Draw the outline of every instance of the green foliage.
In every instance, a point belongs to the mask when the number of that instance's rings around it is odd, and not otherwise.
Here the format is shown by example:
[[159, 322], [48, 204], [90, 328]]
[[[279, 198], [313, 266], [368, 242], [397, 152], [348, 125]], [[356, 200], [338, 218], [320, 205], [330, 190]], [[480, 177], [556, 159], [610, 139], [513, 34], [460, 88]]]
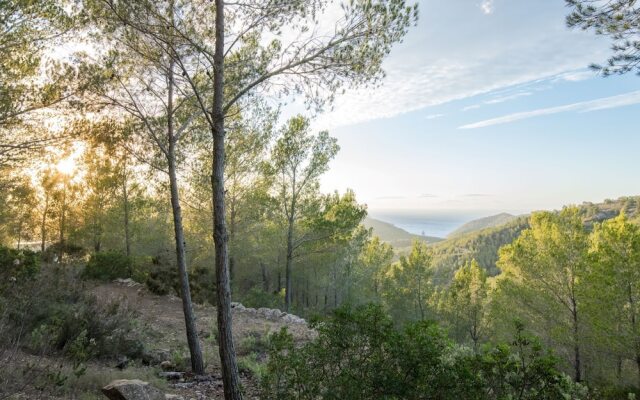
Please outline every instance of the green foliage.
[[409, 256], [402, 256], [399, 262], [390, 267], [385, 282], [384, 299], [396, 321], [411, 320], [423, 320], [433, 316], [429, 302], [434, 291], [432, 279], [433, 274], [432, 265], [432, 253], [426, 243], [415, 240]]
[[106, 281], [110, 281], [119, 278], [128, 278], [133, 276], [134, 266], [134, 260], [131, 258], [120, 252], [114, 251], [108, 251], [106, 252], [93, 253], [87, 263], [83, 274], [86, 278]]
[[[177, 268], [174, 263], [163, 257], [154, 257], [150, 265], [146, 265], [144, 269], [145, 273], [142, 280], [150, 291], [155, 294], [162, 295], [172, 294], [178, 296], [180, 295], [180, 282]], [[194, 302], [202, 304], [208, 303], [214, 305], [216, 304], [215, 293], [215, 280], [211, 266], [204, 266], [196, 265], [189, 271], [189, 282], [192, 298]]]
[[283, 303], [284, 293], [270, 293], [265, 291], [258, 287], [253, 287], [247, 291], [247, 293], [242, 296], [242, 300], [241, 302], [244, 306], [252, 308], [258, 308], [262, 307], [269, 308], [276, 308], [280, 307]]
[[33, 278], [39, 271], [40, 267], [40, 260], [38, 254], [29, 250], [17, 250], [2, 246], [0, 246], [0, 279], [2, 282], [0, 286], [7, 284], [13, 278], [17, 280], [21, 280]]
[[516, 331], [514, 339], [511, 345], [500, 345], [486, 350], [473, 361], [474, 368], [480, 376], [482, 383], [491, 394], [489, 398], [502, 399], [510, 399], [515, 398], [524, 400], [555, 399], [578, 399], [587, 398], [588, 394], [587, 388], [574, 383], [569, 377], [558, 371], [559, 360], [549, 352], [544, 351], [538, 339], [525, 334], [523, 325], [516, 322]]
[[449, 238], [460, 236], [472, 232], [479, 231], [508, 224], [510, 222], [518, 218], [508, 213], [499, 213], [501, 214], [494, 215], [487, 217], [476, 219], [467, 223], [466, 223], [448, 235]]
[[583, 355], [585, 335], [585, 319], [583, 315], [588, 285], [589, 261], [587, 253], [589, 246], [588, 237], [578, 207], [568, 207], [558, 213], [546, 212], [534, 213], [530, 220], [531, 227], [523, 232], [517, 240], [501, 249], [498, 265], [503, 272], [498, 281], [498, 294], [504, 311], [528, 323], [553, 338], [565, 352], [572, 355], [572, 362], [576, 379], [580, 381], [583, 371]]
[[264, 399], [453, 399], [486, 400], [529, 399], [558, 400], [587, 398], [586, 389], [574, 383], [557, 369], [557, 360], [542, 350], [535, 340], [525, 336], [520, 327], [512, 346], [502, 345], [488, 349], [479, 355], [463, 351], [451, 344], [440, 329], [432, 323], [423, 321], [410, 324], [401, 330], [395, 328], [380, 306], [370, 305], [354, 309], [340, 308], [325, 320], [313, 323], [319, 336], [311, 342], [297, 346], [291, 335], [285, 329], [271, 336], [269, 358], [262, 383]]
[[571, 10], [567, 18], [567, 26], [592, 31], [597, 35], [608, 36], [612, 42], [613, 55], [609, 58], [604, 66], [592, 64], [592, 68], [601, 72], [606, 76], [613, 74], [623, 74], [629, 72], [640, 72], [640, 41], [637, 34], [640, 27], [640, 10], [634, 0], [615, 0], [603, 2], [598, 2], [591, 0], [564, 0]]
[[473, 260], [457, 271], [449, 288], [442, 293], [443, 297], [439, 305], [440, 312], [444, 313], [444, 321], [453, 337], [460, 343], [472, 343], [475, 350], [479, 349], [478, 344], [485, 335], [488, 327], [487, 315], [489, 289], [486, 272]]
[[125, 305], [115, 302], [107, 304], [100, 304], [94, 296], [86, 293], [71, 273], [59, 270], [42, 272], [36, 279], [13, 287], [2, 295], [0, 312], [8, 314], [8, 333], [3, 340], [11, 340], [14, 334], [29, 338], [27, 346], [33, 350], [47, 354], [63, 353], [75, 362], [78, 368], [76, 372], [80, 373], [82, 363], [95, 358], [114, 358], [120, 356], [135, 358], [142, 356], [143, 346], [141, 339], [142, 333], [136, 321], [135, 313]]
[[504, 225], [471, 232], [437, 243], [433, 246], [434, 260], [434, 281], [440, 284], [446, 284], [451, 281], [457, 269], [474, 260], [485, 269], [490, 276], [498, 275], [500, 271], [496, 265], [498, 258], [498, 252], [501, 247], [514, 241], [524, 229], [528, 228], [528, 218], [520, 217], [509, 222]]

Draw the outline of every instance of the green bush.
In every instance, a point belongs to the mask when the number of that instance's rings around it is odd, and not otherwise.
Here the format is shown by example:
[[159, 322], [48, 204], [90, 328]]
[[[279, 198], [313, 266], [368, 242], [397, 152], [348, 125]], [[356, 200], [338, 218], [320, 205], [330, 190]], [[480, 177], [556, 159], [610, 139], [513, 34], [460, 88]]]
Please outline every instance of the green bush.
[[65, 255], [70, 257], [76, 261], [83, 258], [86, 254], [86, 250], [82, 246], [71, 243], [66, 242], [61, 245], [60, 242], [56, 242], [47, 247], [42, 255], [42, 259], [47, 262], [52, 262], [57, 259], [61, 251]]
[[152, 267], [152, 261], [151, 257], [129, 257], [120, 252], [114, 251], [106, 251], [92, 254], [84, 270], [83, 275], [84, 278], [94, 279], [104, 281], [108, 281], [120, 278], [131, 278], [137, 282], [146, 282], [149, 278]]
[[119, 278], [128, 278], [132, 277], [134, 268], [134, 262], [133, 258], [129, 257], [122, 253], [114, 251], [107, 251], [92, 254], [85, 268], [83, 276], [87, 278], [105, 281], [109, 281]]
[[529, 399], [552, 400], [585, 399], [587, 395], [584, 387], [575, 384], [558, 370], [555, 358], [543, 352], [535, 342], [524, 336], [520, 330], [512, 346], [500, 346], [480, 355], [453, 345], [435, 324], [428, 322], [414, 323], [398, 330], [379, 306], [370, 305], [355, 309], [341, 308], [324, 321], [316, 321], [311, 324], [318, 331], [318, 338], [297, 348], [292, 337], [285, 329], [271, 337], [268, 361], [262, 379], [263, 399], [438, 399], [485, 400]]
[[54, 269], [41, 272], [34, 280], [13, 287], [0, 296], [0, 315], [7, 315], [1, 341], [10, 341], [14, 338], [27, 338], [20, 344], [26, 348], [44, 354], [64, 354], [76, 362], [81, 363], [94, 358], [115, 358], [123, 356], [138, 358], [143, 354], [143, 333], [138, 324], [135, 313], [125, 305], [117, 302], [102, 303], [93, 295], [87, 294], [79, 281], [73, 275], [71, 270]]
[[[153, 260], [144, 281], [149, 291], [155, 294], [162, 295], [173, 294], [180, 297], [180, 282], [176, 264], [162, 258], [156, 257]], [[189, 272], [189, 283], [191, 292], [191, 296], [194, 302], [201, 304], [207, 303], [215, 305], [216, 301], [215, 286], [215, 277], [212, 268], [197, 266], [193, 266]]]
[[0, 246], [0, 278], [2, 282], [0, 286], [7, 284], [9, 281], [29, 279], [34, 277], [38, 272], [40, 268], [40, 264], [38, 254], [29, 250], [17, 250], [2, 246]]
[[241, 303], [247, 307], [256, 308], [264, 307], [269, 308], [277, 308], [281, 307], [284, 302], [284, 292], [277, 294], [266, 292], [259, 287], [254, 286], [241, 298]]

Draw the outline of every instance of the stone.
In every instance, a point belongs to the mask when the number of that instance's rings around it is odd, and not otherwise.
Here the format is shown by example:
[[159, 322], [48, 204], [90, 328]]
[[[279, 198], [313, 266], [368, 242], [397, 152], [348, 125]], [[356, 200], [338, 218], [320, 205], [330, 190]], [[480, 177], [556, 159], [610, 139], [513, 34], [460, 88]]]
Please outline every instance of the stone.
[[166, 371], [171, 370], [174, 366], [172, 362], [167, 360], [160, 362], [160, 367], [164, 370]]
[[165, 394], [162, 391], [146, 382], [137, 379], [129, 380], [122, 379], [114, 381], [102, 388], [102, 393], [108, 398], [112, 400], [166, 400]]
[[168, 380], [179, 380], [183, 378], [184, 377], [184, 373], [183, 372], [171, 371], [166, 371], [162, 372], [159, 372], [158, 375], [159, 377], [164, 378]]

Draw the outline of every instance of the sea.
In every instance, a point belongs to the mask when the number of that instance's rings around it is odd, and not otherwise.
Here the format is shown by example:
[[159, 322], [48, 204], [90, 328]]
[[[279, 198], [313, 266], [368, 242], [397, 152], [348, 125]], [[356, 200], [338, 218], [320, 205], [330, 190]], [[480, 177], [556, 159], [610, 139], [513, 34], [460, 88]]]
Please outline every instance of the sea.
[[474, 210], [369, 210], [369, 215], [373, 218], [392, 224], [399, 228], [414, 234], [434, 237], [445, 238], [451, 233], [464, 224], [473, 220], [497, 214], [497, 211]]

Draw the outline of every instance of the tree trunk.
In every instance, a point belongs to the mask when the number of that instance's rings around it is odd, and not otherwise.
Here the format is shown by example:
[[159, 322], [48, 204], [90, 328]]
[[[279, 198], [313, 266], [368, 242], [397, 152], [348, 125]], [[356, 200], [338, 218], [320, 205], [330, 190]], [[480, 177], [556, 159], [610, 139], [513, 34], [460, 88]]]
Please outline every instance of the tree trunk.
[[293, 208], [291, 211], [291, 216], [288, 220], [287, 247], [286, 259], [285, 278], [285, 312], [289, 312], [291, 307], [292, 297], [292, 276], [293, 250], [293, 237], [294, 229], [293, 212]]
[[130, 249], [130, 242], [129, 211], [128, 191], [127, 184], [127, 179], [126, 162], [125, 164], [123, 174], [123, 196], [124, 218], [125, 247], [126, 256], [129, 257], [131, 252]]
[[215, 26], [216, 36], [213, 73], [214, 77], [214, 96], [212, 118], [214, 123], [212, 128], [213, 148], [212, 176], [211, 176], [213, 208], [213, 233], [215, 245], [215, 258], [217, 293], [217, 320], [219, 344], [219, 350], [222, 372], [224, 395], [226, 400], [242, 400], [236, 356], [232, 335], [231, 300], [228, 265], [227, 233], [225, 219], [225, 201], [224, 178], [225, 150], [224, 136], [225, 136], [223, 100], [224, 96], [224, 0], [215, 0], [216, 8], [216, 19]]
[[183, 228], [177, 181], [174, 150], [173, 151], [174, 144], [171, 143], [168, 158], [170, 183], [171, 201], [173, 216], [176, 247], [176, 255], [181, 287], [181, 294], [186, 330], [187, 339], [191, 358], [191, 365], [193, 372], [197, 375], [205, 375], [204, 363], [200, 343], [198, 338], [196, 320], [193, 309], [186, 263], [185, 240]]
[[269, 283], [266, 265], [263, 261], [260, 264], [261, 268], [262, 282], [263, 286], [263, 290], [265, 293], [269, 293]]
[[[168, 74], [167, 117], [167, 133], [169, 146], [167, 155], [170, 189], [176, 248], [176, 256], [180, 282], [182, 303], [188, 344], [190, 353], [192, 371], [197, 375], [205, 375], [204, 362], [197, 331], [196, 318], [193, 311], [193, 305], [190, 291], [189, 278], [186, 262], [186, 243], [183, 226], [177, 178], [175, 149], [176, 141], [174, 134], [173, 106], [174, 74], [174, 63], [170, 60]], [[173, 20], [173, 4], [171, 4], [170, 14]]]
[[572, 311], [573, 317], [574, 351], [574, 358], [575, 380], [577, 382], [581, 382], [582, 380], [581, 354], [579, 342], [579, 332], [577, 306], [575, 300], [572, 300], [573, 309]]
[[64, 177], [63, 186], [62, 200], [60, 220], [59, 245], [59, 258], [58, 262], [62, 264], [62, 260], [64, 252], [64, 246], [65, 248], [64, 242], [65, 240], [64, 235], [66, 220], [66, 200], [67, 184], [66, 177]]
[[45, 204], [42, 217], [41, 224], [41, 253], [44, 253], [45, 249], [46, 239], [46, 220], [48, 212], [49, 206], [49, 194], [45, 192]]
[[18, 228], [17, 241], [17, 250], [20, 250], [22, 233], [23, 227], [23, 221], [22, 216], [19, 220]]

